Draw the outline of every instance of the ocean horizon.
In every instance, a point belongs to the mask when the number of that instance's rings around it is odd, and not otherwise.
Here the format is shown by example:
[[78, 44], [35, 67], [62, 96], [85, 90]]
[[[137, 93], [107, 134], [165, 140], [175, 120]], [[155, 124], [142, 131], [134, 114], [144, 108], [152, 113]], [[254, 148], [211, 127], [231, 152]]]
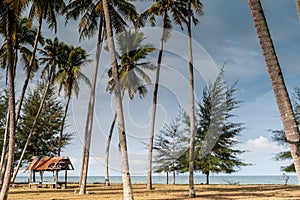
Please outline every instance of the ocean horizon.
[[[225, 176], [227, 175], [212, 175], [209, 180], [211, 184], [286, 184], [286, 179], [283, 175], [271, 175], [267, 176], [259, 175], [255, 176], [245, 175], [239, 175], [235, 176], [231, 175]], [[131, 176], [131, 182], [134, 184], [147, 184], [147, 176]], [[104, 183], [104, 176], [88, 176], [87, 181], [89, 183]], [[167, 182], [166, 176], [153, 176], [153, 184], [166, 184]], [[176, 179], [176, 184], [188, 184], [188, 176], [184, 175], [177, 175], [175, 181]], [[195, 184], [206, 184], [206, 177], [199, 175], [194, 176]], [[110, 176], [110, 182], [113, 184], [122, 184], [122, 176]], [[287, 184], [292, 185], [299, 185], [296, 175], [290, 175], [288, 180]], [[17, 176], [15, 183], [28, 183], [29, 177], [27, 176]], [[79, 176], [68, 176], [67, 182], [72, 183], [79, 183]], [[43, 179], [45, 181], [53, 181], [53, 176], [44, 176]], [[173, 179], [170, 175], [168, 180], [169, 184], [173, 184]], [[64, 181], [64, 176], [59, 176], [59, 181]], [[40, 180], [38, 174], [36, 174], [36, 180]]]

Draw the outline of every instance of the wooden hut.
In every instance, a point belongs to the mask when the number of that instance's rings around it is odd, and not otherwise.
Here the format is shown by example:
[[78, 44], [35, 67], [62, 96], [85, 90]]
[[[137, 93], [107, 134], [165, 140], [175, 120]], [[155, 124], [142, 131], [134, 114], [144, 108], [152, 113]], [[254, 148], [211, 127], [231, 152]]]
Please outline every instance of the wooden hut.
[[[70, 170], [74, 170], [74, 168], [69, 158], [70, 157], [65, 156], [61, 157], [51, 157], [48, 156], [44, 157], [34, 157], [27, 167], [25, 171], [30, 170], [29, 186], [30, 185], [37, 185], [41, 187], [44, 185], [49, 185], [56, 188], [60, 186], [60, 188], [63, 184], [66, 189], [67, 185], [67, 171]], [[43, 179], [43, 172], [45, 172], [46, 171], [53, 172], [54, 181], [52, 182], [44, 182]], [[57, 176], [56, 178], [55, 173], [60, 171], [65, 171], [65, 177], [63, 182], [59, 182]], [[40, 181], [36, 183], [35, 177], [35, 173], [37, 172], [41, 173], [40, 174]]]

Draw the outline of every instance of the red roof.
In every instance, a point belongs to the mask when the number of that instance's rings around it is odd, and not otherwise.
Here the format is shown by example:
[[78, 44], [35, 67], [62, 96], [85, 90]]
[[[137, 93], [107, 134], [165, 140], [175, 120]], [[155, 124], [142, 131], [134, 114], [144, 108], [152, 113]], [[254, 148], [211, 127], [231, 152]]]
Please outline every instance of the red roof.
[[45, 171], [64, 170], [74, 170], [73, 166], [69, 158], [70, 157], [63, 156], [65, 157], [51, 157], [45, 156], [47, 157], [35, 157], [29, 164], [26, 169], [26, 170], [41, 171]]

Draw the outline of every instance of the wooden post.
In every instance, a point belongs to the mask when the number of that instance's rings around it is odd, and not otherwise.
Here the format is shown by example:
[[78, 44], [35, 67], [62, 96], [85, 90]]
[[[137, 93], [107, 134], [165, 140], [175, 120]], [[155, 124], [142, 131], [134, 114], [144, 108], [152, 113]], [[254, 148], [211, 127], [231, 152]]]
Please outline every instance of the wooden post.
[[65, 171], [65, 189], [67, 189], [67, 168]]
[[30, 172], [29, 183], [33, 182], [33, 170], [30, 170]]
[[58, 179], [57, 179], [55, 174], [56, 170], [52, 171], [53, 173], [54, 183], [52, 187], [55, 188], [57, 188]]
[[36, 182], [35, 173], [34, 169], [33, 171], [33, 180], [32, 178], [33, 182]]
[[43, 171], [40, 171], [40, 185], [39, 183], [40, 187], [42, 187], [43, 177]]

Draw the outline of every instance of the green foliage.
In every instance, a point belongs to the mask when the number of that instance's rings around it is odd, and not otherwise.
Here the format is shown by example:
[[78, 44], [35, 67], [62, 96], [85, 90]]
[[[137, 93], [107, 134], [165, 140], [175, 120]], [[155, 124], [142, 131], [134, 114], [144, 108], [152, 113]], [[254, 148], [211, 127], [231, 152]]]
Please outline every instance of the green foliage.
[[90, 82], [87, 76], [84, 75], [81, 70], [81, 67], [86, 65], [88, 63], [92, 61], [88, 59], [89, 54], [88, 56], [87, 51], [80, 47], [69, 46], [63, 43], [61, 43], [60, 52], [60, 58], [59, 69], [56, 75], [55, 80], [55, 81], [59, 83], [59, 92], [60, 94], [62, 88], [65, 88], [64, 89], [66, 96], [72, 96], [74, 93], [78, 98], [79, 90], [79, 80], [83, 80], [90, 86]]
[[[94, 0], [84, 0], [86, 1], [78, 0], [72, 0], [67, 6], [65, 10], [66, 22], [67, 22], [71, 19], [77, 20], [80, 16], [81, 17], [79, 26], [80, 40], [88, 38], [89, 39], [93, 37], [97, 32], [100, 26], [104, 26], [103, 20], [104, 16], [102, 1], [100, 0], [92, 1]], [[111, 25], [116, 34], [125, 31], [126, 27], [128, 27], [132, 24], [135, 28], [140, 27], [139, 16], [135, 6], [130, 1], [118, 0], [112, 0], [108, 2], [108, 7], [111, 20]], [[102, 23], [98, 24], [100, 20]]]
[[[148, 92], [146, 86], [151, 83], [150, 77], [146, 74], [144, 70], [149, 70], [154, 71], [155, 67], [151, 62], [145, 62], [145, 58], [151, 53], [155, 51], [155, 49], [152, 45], [148, 44], [142, 44], [145, 39], [143, 32], [136, 32], [126, 31], [116, 36], [117, 44], [117, 52], [116, 52], [119, 64], [118, 66], [118, 74], [119, 72], [121, 90], [125, 93], [126, 89], [131, 100], [137, 92], [141, 98], [145, 96]], [[112, 76], [112, 70], [111, 67], [108, 71], [109, 81], [107, 89], [111, 94], [113, 91], [115, 86], [115, 82]]]
[[156, 17], [161, 16], [163, 19], [163, 26], [161, 26], [165, 28], [165, 33], [164, 42], [167, 42], [167, 39], [170, 37], [172, 28], [172, 22], [180, 26], [182, 30], [183, 29], [183, 25], [188, 23], [186, 18], [188, 14], [187, 5], [187, 1], [181, 0], [177, 1], [163, 0], [156, 0], [151, 7], [141, 14], [141, 20], [144, 25], [147, 20], [149, 20], [151, 24], [151, 26], [156, 26]]
[[[211, 173], [232, 173], [237, 171], [240, 167], [248, 165], [240, 160], [237, 156], [245, 152], [234, 148], [238, 143], [236, 138], [244, 128], [242, 123], [231, 122], [234, 116], [231, 112], [240, 105], [240, 101], [234, 97], [236, 83], [229, 87], [228, 87], [226, 82], [223, 82], [223, 70], [212, 85], [211, 83], [208, 88], [203, 91], [202, 102], [198, 104], [198, 106], [195, 111], [196, 130], [195, 139], [196, 140], [195, 147], [195, 170], [203, 173], [208, 176]], [[185, 112], [184, 122], [188, 128], [189, 125], [189, 117]], [[188, 163], [187, 160], [182, 167], [182, 171], [188, 171]]]
[[[47, 95], [46, 100], [39, 119], [35, 128], [24, 158], [24, 160], [30, 160], [32, 156], [54, 156], [57, 154], [58, 142], [57, 140], [59, 135], [61, 123], [63, 116], [63, 107], [57, 97], [57, 92], [55, 88], [51, 86]], [[16, 151], [15, 158], [17, 161], [22, 151], [32, 125], [32, 121], [33, 121], [39, 108], [44, 90], [47, 85], [43, 82], [39, 82], [34, 91], [29, 91], [27, 97], [24, 102], [23, 113], [20, 120], [19, 125], [17, 128], [16, 141]], [[72, 134], [67, 133], [63, 135], [62, 142], [62, 146], [64, 147], [68, 144], [71, 139]]]
[[154, 170], [156, 173], [167, 172], [176, 172], [180, 170], [181, 162], [180, 158], [181, 158], [184, 153], [185, 149], [184, 145], [186, 144], [182, 141], [182, 132], [180, 129], [180, 118], [177, 118], [170, 123], [170, 125], [165, 125], [163, 129], [163, 130], [160, 131], [160, 135], [157, 136], [153, 147], [154, 151], [155, 151], [154, 162], [155, 165]]

